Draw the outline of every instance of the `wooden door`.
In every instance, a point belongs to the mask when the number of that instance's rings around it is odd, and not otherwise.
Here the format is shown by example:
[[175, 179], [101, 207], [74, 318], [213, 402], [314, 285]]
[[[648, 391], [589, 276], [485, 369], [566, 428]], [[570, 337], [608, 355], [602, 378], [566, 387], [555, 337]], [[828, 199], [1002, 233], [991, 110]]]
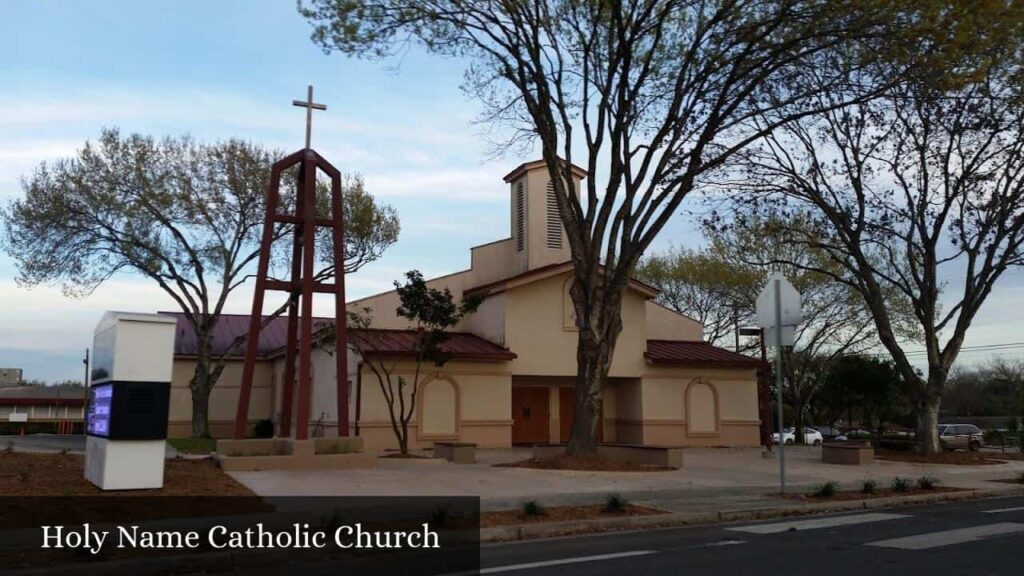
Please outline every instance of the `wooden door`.
[[[574, 421], [575, 405], [575, 389], [563, 387], [559, 389], [559, 424], [560, 432], [559, 441], [567, 444]], [[597, 442], [603, 442], [603, 407], [599, 407], [599, 411], [597, 417], [598, 422], [597, 427]]]
[[512, 387], [512, 415], [513, 419], [512, 436], [512, 444], [525, 444], [546, 443], [550, 441], [549, 436], [550, 417], [549, 408], [549, 389], [545, 387]]

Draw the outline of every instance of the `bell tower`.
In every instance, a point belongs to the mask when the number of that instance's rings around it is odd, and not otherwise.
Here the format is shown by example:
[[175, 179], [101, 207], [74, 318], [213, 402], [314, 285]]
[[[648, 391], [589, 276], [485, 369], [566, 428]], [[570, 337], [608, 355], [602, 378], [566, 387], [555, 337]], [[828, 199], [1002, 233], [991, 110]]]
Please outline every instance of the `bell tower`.
[[[568, 241], [562, 224], [554, 188], [546, 164], [542, 159], [522, 164], [503, 178], [510, 186], [510, 218], [513, 259], [518, 273], [568, 261], [571, 257]], [[569, 188], [578, 198], [582, 179], [587, 176], [587, 172], [577, 166], [572, 165], [573, 182]]]

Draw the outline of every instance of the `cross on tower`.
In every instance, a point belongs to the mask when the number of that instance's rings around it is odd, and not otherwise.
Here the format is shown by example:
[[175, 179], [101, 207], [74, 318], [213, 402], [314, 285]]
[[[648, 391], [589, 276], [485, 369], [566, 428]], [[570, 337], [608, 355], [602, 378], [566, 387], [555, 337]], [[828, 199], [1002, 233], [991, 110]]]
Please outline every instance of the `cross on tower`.
[[298, 100], [293, 100], [292, 105], [294, 106], [307, 108], [306, 119], [306, 127], [305, 148], [309, 150], [311, 142], [311, 135], [312, 113], [313, 109], [320, 110], [325, 110], [327, 109], [326, 105], [313, 102], [313, 86], [309, 84], [306, 101]]

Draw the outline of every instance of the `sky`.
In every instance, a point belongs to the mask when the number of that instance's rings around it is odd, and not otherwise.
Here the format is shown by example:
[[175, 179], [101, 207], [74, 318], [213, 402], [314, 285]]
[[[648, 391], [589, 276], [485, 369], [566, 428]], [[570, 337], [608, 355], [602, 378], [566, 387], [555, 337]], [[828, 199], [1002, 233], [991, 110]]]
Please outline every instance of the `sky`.
[[[371, 194], [398, 210], [403, 232], [381, 260], [346, 278], [349, 299], [384, 291], [408, 269], [419, 269], [428, 277], [464, 269], [469, 265], [469, 247], [509, 236], [508, 189], [500, 178], [519, 163], [535, 159], [536, 154], [517, 150], [495, 158], [487, 127], [476, 123], [479, 106], [459, 90], [466, 62], [429, 56], [414, 48], [399, 59], [371, 62], [323, 52], [309, 41], [310, 25], [297, 14], [294, 0], [130, 1], [4, 0], [0, 22], [0, 203], [22, 195], [20, 179], [41, 162], [71, 156], [105, 127], [162, 137], [188, 135], [207, 142], [239, 137], [290, 152], [303, 146], [304, 110], [290, 106], [293, 99], [304, 99], [308, 83], [315, 86], [315, 100], [329, 106], [313, 118], [313, 146], [344, 173], [361, 173]], [[69, 299], [55, 286], [22, 287], [15, 284], [16, 269], [10, 257], [0, 252], [0, 367], [23, 367], [27, 379], [57, 380], [81, 377], [81, 357], [104, 310], [154, 311], [175, 309], [173, 303], [147, 280], [125, 274], [113, 277], [87, 298]], [[1024, 282], [1018, 274], [999, 287], [976, 322], [967, 343], [977, 345], [1024, 340]], [[661, 233], [653, 248], [700, 243], [689, 218], [679, 214]], [[244, 287], [229, 301], [228, 312], [249, 313], [251, 289]], [[964, 355], [969, 362], [991, 353]]]

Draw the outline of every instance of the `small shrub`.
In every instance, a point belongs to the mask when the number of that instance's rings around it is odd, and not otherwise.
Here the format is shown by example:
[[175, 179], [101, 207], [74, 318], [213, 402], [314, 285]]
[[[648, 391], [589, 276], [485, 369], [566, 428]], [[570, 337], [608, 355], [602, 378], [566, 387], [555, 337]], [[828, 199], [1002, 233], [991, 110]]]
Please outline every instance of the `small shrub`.
[[873, 479], [865, 479], [862, 483], [861, 492], [864, 494], [875, 494], [877, 487], [877, 482]]
[[19, 480], [23, 483], [27, 483], [29, 479], [29, 472], [24, 470], [22, 470], [18, 472], [18, 476]]
[[274, 425], [272, 420], [268, 419], [260, 419], [254, 427], [254, 438], [272, 438], [274, 435]]
[[909, 479], [898, 477], [894, 477], [892, 481], [891, 487], [893, 492], [900, 493], [905, 493], [910, 491], [911, 483]]
[[625, 511], [628, 503], [619, 493], [614, 493], [607, 496], [605, 501], [604, 512], [609, 513], [621, 513]]
[[533, 517], [544, 515], [545, 511], [544, 507], [538, 502], [534, 500], [530, 500], [523, 503], [522, 510], [524, 516]]
[[830, 498], [834, 496], [838, 488], [838, 483], [834, 481], [828, 481], [816, 488], [812, 494], [814, 497], [825, 498]]
[[926, 475], [918, 479], [917, 484], [918, 487], [923, 490], [934, 490], [940, 481], [935, 476]]

